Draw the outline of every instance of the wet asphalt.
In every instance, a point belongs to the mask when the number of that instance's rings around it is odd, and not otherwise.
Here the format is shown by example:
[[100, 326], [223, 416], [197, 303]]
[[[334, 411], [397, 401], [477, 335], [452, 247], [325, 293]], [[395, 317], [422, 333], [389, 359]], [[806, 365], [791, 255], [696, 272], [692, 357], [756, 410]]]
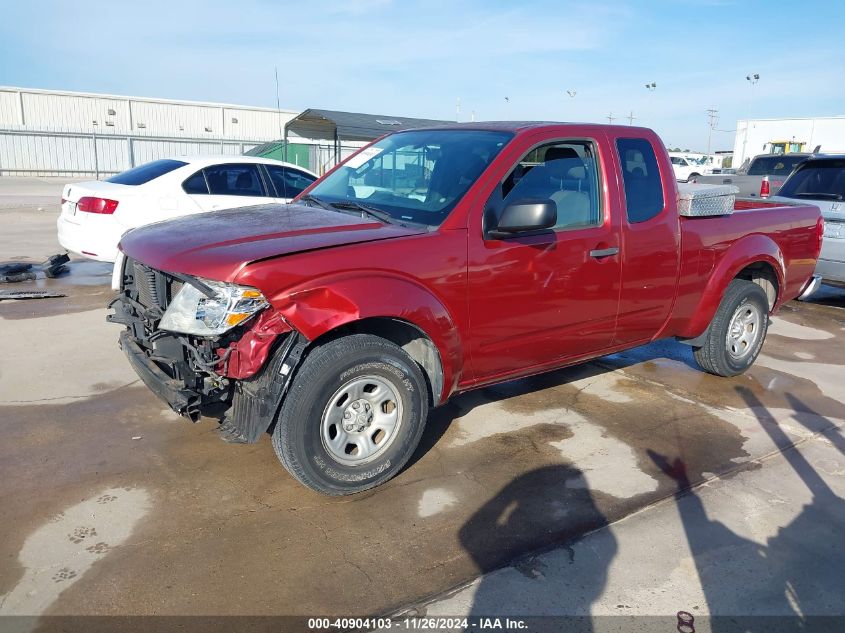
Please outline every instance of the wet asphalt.
[[[0, 614], [239, 614], [362, 615], [387, 613], [447, 590], [531, 552], [563, 546], [600, 527], [648, 508], [677, 492], [677, 482], [652, 456], [682, 461], [689, 486], [719, 475], [727, 483], [766, 455], [786, 449], [809, 433], [844, 425], [845, 291], [827, 288], [812, 302], [787, 304], [774, 320], [758, 363], [747, 374], [727, 380], [699, 372], [688, 347], [666, 340], [565, 370], [465, 394], [434, 411], [418, 452], [400, 476], [374, 491], [339, 499], [322, 497], [300, 486], [279, 466], [267, 436], [254, 445], [228, 445], [218, 438], [213, 419], [191, 424], [172, 413], [135, 378], [117, 346], [118, 327], [105, 323], [111, 269], [106, 265], [74, 260], [66, 277], [27, 284], [66, 292], [65, 298], [0, 302], [0, 449]], [[40, 259], [50, 254], [48, 232], [56, 212], [25, 208], [0, 211], [0, 261]], [[506, 520], [517, 509], [519, 521]]]

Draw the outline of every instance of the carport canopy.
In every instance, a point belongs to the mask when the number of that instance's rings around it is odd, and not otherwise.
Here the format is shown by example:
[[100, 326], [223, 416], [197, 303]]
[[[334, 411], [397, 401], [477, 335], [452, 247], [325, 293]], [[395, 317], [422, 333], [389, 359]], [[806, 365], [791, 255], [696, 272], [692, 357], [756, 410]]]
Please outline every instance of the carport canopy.
[[290, 136], [314, 140], [323, 140], [333, 143], [337, 160], [339, 156], [340, 143], [344, 141], [371, 141], [387, 133], [400, 130], [452, 123], [448, 121], [339, 111], [317, 109], [307, 109], [289, 121], [284, 128], [284, 139], [286, 147]]

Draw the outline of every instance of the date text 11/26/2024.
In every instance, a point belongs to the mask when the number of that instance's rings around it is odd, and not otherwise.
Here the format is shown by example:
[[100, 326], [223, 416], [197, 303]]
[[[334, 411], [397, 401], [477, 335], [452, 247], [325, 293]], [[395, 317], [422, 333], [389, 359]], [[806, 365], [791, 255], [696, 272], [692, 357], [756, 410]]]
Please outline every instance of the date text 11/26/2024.
[[309, 618], [308, 623], [308, 629], [316, 631], [323, 630], [353, 631], [360, 630], [364, 631], [377, 630], [382, 631], [393, 630], [406, 631], [417, 630], [440, 631], [495, 630], [528, 630], [528, 624], [525, 620], [518, 618], [485, 617], [461, 618], [437, 617], [409, 617], [400, 619], [378, 618]]

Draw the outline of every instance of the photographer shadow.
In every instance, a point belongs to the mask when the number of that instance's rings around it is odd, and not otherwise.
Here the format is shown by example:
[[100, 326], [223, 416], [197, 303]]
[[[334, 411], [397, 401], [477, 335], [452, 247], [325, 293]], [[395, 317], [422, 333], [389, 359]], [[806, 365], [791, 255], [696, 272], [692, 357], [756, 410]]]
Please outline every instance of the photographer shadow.
[[[798, 448], [789, 448], [780, 453], [812, 495], [812, 499], [791, 522], [762, 544], [737, 534], [721, 522], [710, 519], [700, 497], [691, 489], [684, 462], [678, 458], [671, 462], [662, 455], [649, 451], [650, 457], [661, 470], [675, 481], [677, 506], [711, 616], [710, 629], [716, 633], [740, 631], [767, 633], [774, 631], [830, 631], [845, 623], [845, 531], [845, 500], [837, 496]], [[738, 386], [737, 391], [777, 446], [789, 446], [790, 440], [774, 418], [750, 390]], [[845, 441], [838, 429], [828, 423], [825, 435], [839, 451], [845, 454]], [[796, 412], [813, 412], [794, 396], [787, 395]], [[819, 429], [810, 427], [806, 416], [796, 415], [794, 419], [816, 433]], [[812, 616], [838, 616], [836, 621]]]

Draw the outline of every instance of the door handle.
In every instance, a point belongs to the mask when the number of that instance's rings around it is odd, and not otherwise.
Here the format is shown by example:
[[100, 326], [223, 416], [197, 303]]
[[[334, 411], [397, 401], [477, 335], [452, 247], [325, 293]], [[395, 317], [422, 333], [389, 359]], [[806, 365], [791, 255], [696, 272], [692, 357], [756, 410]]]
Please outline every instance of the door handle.
[[616, 255], [620, 252], [618, 247], [609, 247], [611, 248], [599, 249], [590, 250], [589, 255], [594, 258], [602, 258], [611, 256]]

